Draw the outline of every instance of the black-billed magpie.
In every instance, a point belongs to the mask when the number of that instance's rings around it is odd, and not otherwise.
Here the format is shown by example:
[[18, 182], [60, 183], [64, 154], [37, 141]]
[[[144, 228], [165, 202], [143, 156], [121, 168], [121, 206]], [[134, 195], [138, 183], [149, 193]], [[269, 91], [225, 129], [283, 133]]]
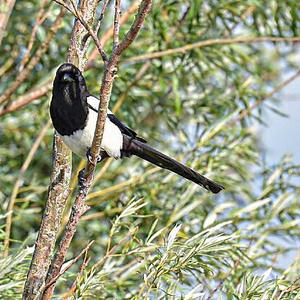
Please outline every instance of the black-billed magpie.
[[[97, 119], [99, 100], [88, 92], [85, 80], [80, 70], [74, 65], [69, 63], [65, 63], [58, 68], [54, 81], [52, 100], [50, 106], [50, 113], [54, 127], [65, 143], [74, 153], [82, 157], [86, 156], [92, 144]], [[100, 153], [100, 161], [112, 156], [116, 159], [135, 155], [162, 168], [167, 169], [185, 178], [194, 182], [215, 194], [225, 188], [203, 176], [197, 172], [149, 146], [145, 140], [140, 137], [131, 129], [118, 120], [112, 112], [108, 110]]]

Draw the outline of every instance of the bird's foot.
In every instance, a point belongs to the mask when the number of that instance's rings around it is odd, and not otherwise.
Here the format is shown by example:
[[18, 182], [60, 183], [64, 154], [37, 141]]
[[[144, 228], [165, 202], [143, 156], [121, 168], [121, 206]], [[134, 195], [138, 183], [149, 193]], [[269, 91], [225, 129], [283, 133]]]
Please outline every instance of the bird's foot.
[[78, 182], [80, 187], [83, 188], [86, 186], [86, 179], [84, 177], [85, 172], [85, 168], [83, 168], [83, 169], [79, 171], [78, 176]]
[[[91, 152], [91, 148], [89, 148], [86, 153], [86, 156], [88, 160], [92, 165], [93, 163]], [[102, 160], [102, 159], [101, 155], [98, 155], [97, 159], [97, 163], [101, 162]]]

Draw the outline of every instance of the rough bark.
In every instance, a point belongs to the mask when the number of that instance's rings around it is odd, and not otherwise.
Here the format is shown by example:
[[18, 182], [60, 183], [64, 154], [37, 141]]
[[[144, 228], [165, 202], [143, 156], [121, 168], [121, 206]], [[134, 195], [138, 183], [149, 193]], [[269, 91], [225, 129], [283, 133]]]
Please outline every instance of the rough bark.
[[[70, 150], [64, 144], [55, 132], [54, 138], [53, 159], [51, 181], [39, 232], [35, 245], [35, 249], [25, 285], [23, 295], [23, 299], [37, 299], [41, 298], [41, 294], [45, 285], [46, 278], [52, 258], [57, 236], [61, 223], [64, 207], [69, 194], [69, 186], [71, 175], [71, 169], [72, 163]], [[83, 71], [87, 60], [86, 55], [88, 44], [87, 31], [77, 19], [74, 25], [68, 54], [67, 61], [76, 65]], [[98, 2], [97, 0], [87, 0], [81, 2], [80, 10], [82, 10], [82, 14], [88, 24], [93, 22], [95, 12]]]
[[60, 225], [65, 203], [69, 193], [69, 184], [71, 173], [71, 157], [70, 152], [57, 135], [55, 134], [53, 148], [53, 160], [51, 182], [48, 191], [48, 196], [41, 222], [39, 233], [35, 244], [35, 248], [27, 278], [23, 294], [23, 299], [35, 299], [39, 293], [41, 288], [44, 284], [50, 263]]

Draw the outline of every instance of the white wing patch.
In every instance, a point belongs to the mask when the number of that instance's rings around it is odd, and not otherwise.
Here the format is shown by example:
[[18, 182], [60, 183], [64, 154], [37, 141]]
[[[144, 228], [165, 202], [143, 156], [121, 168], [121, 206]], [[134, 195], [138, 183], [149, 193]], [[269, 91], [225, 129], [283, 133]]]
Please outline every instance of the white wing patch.
[[[87, 150], [91, 147], [95, 130], [97, 118], [97, 113], [93, 110], [89, 108], [89, 113], [87, 123], [83, 130], [78, 130], [70, 136], [62, 136], [63, 140], [72, 151], [76, 154], [85, 158]], [[101, 145], [101, 149], [107, 152], [108, 155], [116, 158], [120, 158], [121, 154], [121, 150], [123, 145], [123, 136], [121, 132], [118, 127], [114, 124], [107, 118], [106, 119], [103, 137]], [[89, 96], [87, 99], [88, 103], [96, 110], [98, 110], [99, 100], [93, 96]], [[109, 109], [107, 113], [112, 113]]]

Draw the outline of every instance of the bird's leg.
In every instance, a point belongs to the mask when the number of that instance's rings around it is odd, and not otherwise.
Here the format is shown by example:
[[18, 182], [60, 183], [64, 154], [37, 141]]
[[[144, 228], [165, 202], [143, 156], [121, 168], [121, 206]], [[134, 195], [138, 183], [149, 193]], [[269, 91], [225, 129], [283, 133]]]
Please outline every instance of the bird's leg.
[[[92, 158], [91, 152], [91, 148], [89, 148], [86, 153], [86, 156], [89, 162], [92, 163], [93, 163]], [[101, 155], [98, 155], [97, 159], [97, 163], [101, 162], [102, 160], [102, 159]]]

